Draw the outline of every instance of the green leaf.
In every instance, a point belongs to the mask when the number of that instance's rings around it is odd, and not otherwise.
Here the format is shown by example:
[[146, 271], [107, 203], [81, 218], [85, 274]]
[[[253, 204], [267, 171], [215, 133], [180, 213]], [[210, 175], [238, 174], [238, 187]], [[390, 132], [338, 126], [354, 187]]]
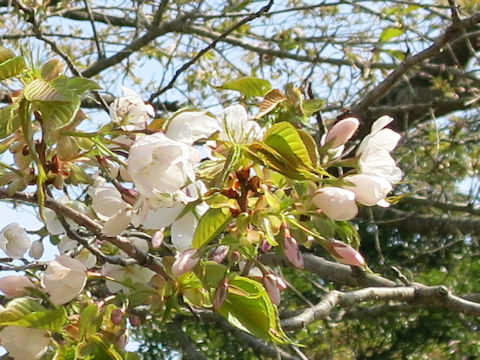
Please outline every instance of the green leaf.
[[302, 109], [305, 116], [309, 117], [313, 114], [319, 111], [325, 107], [325, 101], [321, 99], [307, 99], [309, 100], [304, 100], [302, 104]]
[[45, 133], [45, 139], [48, 144], [52, 144], [56, 140], [57, 132], [59, 129], [71, 123], [74, 119], [77, 112], [80, 107], [80, 99], [77, 98], [71, 102], [60, 103], [44, 102], [38, 103], [38, 109], [41, 111], [44, 123]]
[[379, 39], [380, 42], [386, 42], [394, 38], [401, 36], [405, 31], [405, 30], [398, 28], [389, 27], [384, 29]]
[[265, 96], [271, 89], [271, 85], [269, 81], [262, 79], [254, 77], [241, 77], [241, 78], [231, 81], [225, 83], [217, 88], [223, 89], [234, 90], [238, 91], [246, 96]]
[[14, 299], [8, 303], [6, 307], [0, 310], [0, 323], [10, 322], [19, 320], [23, 318], [27, 315], [33, 312], [43, 311], [44, 309], [39, 303], [31, 298], [25, 297]]
[[20, 319], [13, 321], [5, 321], [1, 322], [1, 325], [7, 326], [16, 326], [33, 328], [49, 330], [56, 331], [60, 331], [67, 319], [67, 315], [66, 311], [63, 307], [60, 308], [35, 312], [31, 312]]
[[301, 164], [311, 168], [313, 164], [311, 160], [309, 152], [299, 132], [291, 123], [285, 122], [281, 122], [273, 125], [267, 132], [263, 140], [264, 143], [276, 151], [288, 162], [297, 167]]
[[97, 90], [101, 89], [97, 82], [94, 81], [89, 79], [77, 77], [73, 78], [68, 81], [68, 88], [72, 90], [75, 94], [80, 95], [88, 91], [93, 90]]
[[203, 265], [203, 284], [206, 289], [213, 288], [217, 287], [220, 282], [225, 276], [227, 269], [225, 265], [217, 263], [213, 261], [206, 261]]
[[15, 110], [19, 109], [17, 104], [13, 104], [8, 106], [7, 106], [0, 109], [0, 139], [6, 138], [14, 132], [21, 126], [20, 119], [16, 115], [15, 117]]
[[6, 61], [15, 57], [15, 54], [10, 50], [6, 48], [2, 47], [0, 47], [0, 64], [4, 63]]
[[88, 345], [81, 350], [83, 354], [92, 356], [92, 359], [99, 360], [123, 360], [123, 358], [119, 352], [115, 348], [113, 344], [106, 344], [101, 336], [97, 335], [92, 335], [88, 340]]
[[76, 360], [78, 356], [78, 349], [75, 345], [68, 347], [60, 347], [57, 351], [53, 360]]
[[15, 57], [7, 60], [1, 63], [0, 64], [0, 81], [20, 74], [25, 70], [26, 66], [25, 61], [23, 57], [19, 56], [20, 57]]
[[208, 243], [221, 233], [231, 220], [231, 215], [228, 213], [224, 213], [221, 208], [210, 208], [200, 219], [196, 230], [194, 234], [193, 241], [193, 248], [199, 248]]
[[271, 300], [263, 286], [257, 281], [245, 277], [237, 276], [229, 280], [229, 285], [228, 294], [225, 301], [218, 311], [230, 324], [254, 336], [262, 339], [271, 340], [277, 343], [284, 344], [292, 343], [283, 331], [281, 327], [277, 309]]
[[98, 304], [90, 304], [82, 311], [80, 319], [79, 328], [80, 338], [82, 338], [86, 335], [87, 336], [91, 335], [97, 331], [97, 327], [95, 321], [94, 321], [98, 313]]
[[42, 79], [36, 79], [26, 85], [24, 89], [23, 94], [26, 100], [30, 101], [55, 102], [68, 102], [69, 100], [61, 93], [49, 82]]

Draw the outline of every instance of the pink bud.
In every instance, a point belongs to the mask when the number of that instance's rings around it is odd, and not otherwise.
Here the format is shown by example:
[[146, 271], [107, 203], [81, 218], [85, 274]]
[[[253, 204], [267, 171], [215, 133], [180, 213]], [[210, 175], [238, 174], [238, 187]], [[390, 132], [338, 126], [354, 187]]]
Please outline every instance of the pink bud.
[[220, 282], [220, 283], [215, 292], [213, 307], [216, 309], [220, 308], [224, 302], [228, 294], [228, 278], [227, 278]]
[[129, 318], [130, 325], [133, 327], [136, 327], [140, 325], [141, 323], [141, 318], [137, 315], [130, 315]]
[[362, 267], [365, 265], [365, 261], [362, 255], [355, 249], [349, 245], [337, 240], [331, 240], [327, 250], [337, 259], [344, 264]]
[[304, 265], [303, 258], [299, 250], [298, 245], [296, 241], [293, 237], [285, 237], [283, 243], [283, 244], [285, 255], [290, 262], [296, 267], [300, 269], [304, 269]]
[[199, 261], [198, 255], [196, 249], [188, 249], [180, 254], [178, 258], [174, 262], [171, 269], [172, 273], [176, 278], [183, 274], [192, 270], [196, 266]]
[[267, 290], [268, 295], [272, 301], [275, 305], [279, 305], [281, 300], [280, 295], [280, 289], [278, 281], [278, 276], [274, 274], [270, 273], [267, 273], [263, 278], [263, 285], [265, 286], [265, 290]]
[[359, 119], [351, 117], [350, 118], [346, 118], [336, 123], [329, 131], [325, 140], [325, 143], [330, 145], [331, 148], [335, 148], [345, 144], [353, 135], [357, 130], [359, 126]]
[[111, 321], [116, 325], [120, 325], [122, 322], [124, 316], [124, 312], [119, 308], [117, 308], [113, 310], [111, 314]]
[[10, 297], [20, 297], [27, 294], [28, 292], [27, 288], [31, 287], [34, 288], [35, 286], [28, 277], [21, 275], [11, 275], [0, 278], [0, 290], [6, 295]]
[[163, 242], [164, 238], [164, 234], [163, 230], [157, 230], [153, 235], [151, 241], [153, 250], [154, 249], [156, 249], [160, 248]]
[[260, 249], [261, 247], [262, 252], [266, 252], [265, 253], [269, 251], [272, 247], [270, 243], [266, 240], [265, 239], [262, 243]]
[[220, 245], [213, 250], [210, 256], [210, 260], [211, 260], [219, 264], [223, 262], [228, 254], [229, 250], [230, 250], [229, 246], [224, 245]]

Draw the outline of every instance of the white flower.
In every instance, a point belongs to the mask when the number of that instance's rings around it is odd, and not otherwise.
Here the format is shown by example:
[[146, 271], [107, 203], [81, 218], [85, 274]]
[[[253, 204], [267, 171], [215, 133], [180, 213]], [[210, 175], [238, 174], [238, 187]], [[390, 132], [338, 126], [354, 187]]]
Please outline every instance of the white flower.
[[[137, 265], [122, 266], [108, 263], [103, 266], [102, 270], [102, 274], [110, 277], [120, 282], [125, 282], [128, 280], [134, 284], [136, 283], [145, 284], [149, 282], [155, 273], [151, 270], [145, 267]], [[115, 293], [120, 292], [118, 291], [128, 292], [132, 289], [119, 283], [107, 279], [106, 284], [110, 292]]]
[[358, 211], [355, 200], [355, 194], [351, 191], [336, 187], [325, 187], [319, 189], [315, 194], [313, 198], [313, 202], [329, 219], [340, 221], [349, 220], [355, 217]]
[[193, 237], [198, 225], [199, 218], [207, 211], [209, 207], [204, 203], [203, 203], [196, 206], [193, 210], [188, 212], [174, 222], [173, 223], [171, 229], [171, 241], [174, 246], [181, 252], [185, 251], [192, 247]]
[[137, 139], [131, 147], [127, 163], [128, 167], [128, 171], [138, 191], [143, 195], [147, 197], [154, 197], [163, 194], [173, 194], [183, 187], [188, 180], [194, 181], [195, 177], [193, 166], [201, 159], [200, 154], [197, 150], [186, 144], [170, 139], [164, 133], [157, 133], [150, 135], [142, 136]]
[[389, 205], [385, 200], [387, 195], [392, 189], [391, 183], [387, 180], [381, 177], [363, 174], [354, 175], [345, 177], [345, 179], [355, 185], [353, 186], [343, 186], [343, 188], [352, 191], [356, 196], [356, 200], [362, 204], [369, 206], [379, 205], [382, 206]]
[[50, 339], [46, 330], [14, 326], [8, 326], [0, 331], [0, 343], [9, 351], [9, 356], [15, 360], [36, 360], [41, 358], [47, 350], [50, 342]]
[[123, 129], [128, 131], [145, 129], [149, 120], [154, 117], [155, 113], [152, 105], [145, 103], [137, 93], [132, 90], [122, 86], [124, 96], [116, 99], [110, 106], [110, 116], [113, 122], [121, 126]]
[[196, 266], [199, 261], [198, 253], [196, 249], [190, 249], [181, 253], [172, 265], [171, 269], [172, 273], [176, 278], [192, 270]]
[[10, 257], [14, 259], [22, 258], [29, 248], [30, 248], [31, 242], [25, 230], [16, 223], [12, 223], [4, 227], [0, 232], [0, 248]]
[[106, 221], [120, 211], [128, 208], [129, 206], [122, 198], [121, 194], [115, 187], [111, 186], [95, 186], [92, 196], [92, 206], [96, 213], [98, 217], [102, 220]]
[[371, 131], [362, 141], [357, 151], [357, 156], [359, 155], [358, 165], [361, 173], [380, 177], [385, 179], [391, 183], [397, 183], [401, 180], [402, 172], [396, 165], [394, 160], [391, 156], [390, 153], [395, 147], [400, 139], [400, 135], [391, 129], [385, 128], [394, 119], [388, 116], [382, 116], [373, 123]]
[[237, 143], [251, 143], [257, 140], [261, 140], [264, 134], [263, 130], [257, 122], [252, 120], [248, 120], [248, 116], [245, 108], [241, 105], [234, 105], [226, 108], [219, 116], [219, 123], [223, 130], [220, 135], [220, 139], [225, 140], [231, 140]]
[[61, 305], [69, 302], [78, 296], [82, 291], [86, 283], [87, 277], [85, 266], [77, 260], [71, 258], [67, 256], [57, 256], [56, 259], [48, 263], [44, 276], [42, 280], [42, 284], [50, 295], [50, 298], [53, 303], [57, 305]]
[[21, 275], [11, 275], [0, 278], [0, 290], [6, 295], [10, 297], [20, 297], [27, 294], [28, 292], [27, 288], [34, 288], [35, 286], [30, 280], [27, 276]]
[[329, 129], [328, 133], [325, 139], [325, 144], [330, 144], [330, 148], [335, 148], [339, 147], [343, 145], [351, 138], [358, 128], [359, 124], [359, 119], [352, 117], [346, 118], [339, 121]]
[[218, 131], [222, 131], [222, 129], [219, 125], [217, 119], [206, 114], [206, 112], [194, 111], [185, 111], [175, 116], [168, 124], [166, 135], [171, 139], [191, 145], [196, 141], [201, 139], [205, 139], [209, 137], [214, 133]]
[[[91, 253], [88, 249], [83, 248], [74, 258], [84, 265], [86, 269], [93, 268], [96, 264], [96, 256]], [[77, 248], [79, 243], [71, 239], [66, 236], [62, 236], [58, 245], [59, 250], [62, 255]]]
[[[57, 235], [64, 234], [65, 230], [62, 225], [55, 212], [48, 208], [44, 208], [45, 221], [45, 225], [50, 235]], [[84, 214], [88, 213], [88, 208], [82, 202], [70, 200], [68, 197], [64, 196], [57, 201], [70, 207], [79, 212]], [[69, 218], [65, 217], [66, 222], [67, 222], [72, 230], [76, 230], [79, 228], [78, 224]]]

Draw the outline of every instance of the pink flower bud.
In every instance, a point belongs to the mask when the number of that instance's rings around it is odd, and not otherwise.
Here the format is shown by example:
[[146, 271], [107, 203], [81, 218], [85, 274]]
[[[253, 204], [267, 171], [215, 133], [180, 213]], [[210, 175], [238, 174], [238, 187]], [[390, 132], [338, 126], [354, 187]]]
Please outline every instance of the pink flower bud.
[[349, 245], [337, 240], [332, 240], [328, 246], [327, 250], [337, 259], [344, 264], [362, 267], [365, 265], [365, 261], [362, 255], [355, 249]]
[[28, 277], [21, 275], [11, 275], [0, 278], [0, 290], [6, 295], [10, 297], [20, 297], [27, 294], [28, 292], [27, 288], [31, 287], [33, 288], [35, 287]]
[[304, 265], [303, 258], [299, 250], [298, 245], [296, 241], [293, 237], [285, 237], [283, 243], [283, 244], [285, 255], [290, 262], [296, 267], [300, 269], [304, 269]]
[[129, 320], [130, 324], [132, 327], [136, 327], [140, 325], [141, 323], [141, 318], [137, 315], [132, 314], [132, 315], [129, 316]]
[[227, 278], [220, 282], [220, 283], [215, 292], [213, 307], [216, 309], [220, 308], [224, 302], [228, 294], [228, 278]]
[[164, 234], [163, 230], [157, 230], [152, 237], [151, 241], [153, 250], [154, 249], [156, 249], [160, 248], [163, 242], [164, 238]]
[[41, 240], [37, 240], [32, 243], [32, 244], [29, 251], [29, 255], [33, 258], [37, 260], [41, 258], [44, 252], [44, 246], [42, 241]]
[[270, 243], [266, 240], [264, 240], [261, 245], [260, 250], [261, 248], [262, 252], [266, 252], [265, 253], [269, 251], [272, 247]]
[[331, 148], [335, 148], [345, 144], [353, 135], [357, 130], [359, 126], [359, 119], [352, 117], [346, 118], [336, 123], [329, 131], [325, 140], [325, 143], [330, 145]]
[[219, 264], [223, 262], [228, 254], [229, 250], [230, 250], [229, 246], [223, 245], [221, 245], [219, 246], [213, 250], [210, 256], [210, 260], [211, 260]]
[[177, 259], [174, 262], [171, 269], [172, 273], [176, 278], [183, 274], [192, 270], [196, 266], [199, 261], [198, 255], [196, 249], [190, 249], [181, 253]]
[[122, 323], [124, 315], [124, 312], [119, 308], [117, 308], [113, 310], [111, 314], [111, 320], [115, 325], [119, 325]]
[[[265, 286], [265, 290], [267, 290], [268, 295], [272, 301], [275, 305], [279, 305], [281, 300], [280, 294], [280, 290], [279, 281], [278, 283], [279, 276], [271, 273], [269, 273], [264, 275], [263, 280], [263, 285]], [[283, 280], [282, 278], [282, 282], [283, 284]]]

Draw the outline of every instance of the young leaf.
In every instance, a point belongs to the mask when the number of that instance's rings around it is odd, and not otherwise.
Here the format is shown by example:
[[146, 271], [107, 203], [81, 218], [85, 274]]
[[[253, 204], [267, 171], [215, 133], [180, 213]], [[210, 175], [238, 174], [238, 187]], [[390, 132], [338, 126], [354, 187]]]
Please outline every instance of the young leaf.
[[305, 116], [308, 117], [324, 108], [325, 104], [325, 101], [321, 99], [307, 99], [309, 100], [304, 100], [302, 104], [302, 109]]
[[193, 241], [193, 248], [199, 248], [208, 243], [221, 233], [231, 220], [231, 215], [223, 212], [221, 208], [210, 208], [200, 219], [196, 230], [194, 234]]
[[[84, 335], [91, 335], [88, 330], [94, 325], [94, 319], [96, 318], [98, 311], [98, 305], [96, 304], [89, 304], [82, 312], [81, 314], [79, 328], [80, 338], [84, 338]], [[95, 328], [93, 332], [91, 333], [96, 333], [96, 326], [94, 326]]]
[[225, 301], [218, 311], [230, 324], [254, 336], [262, 339], [271, 340], [277, 343], [284, 344], [292, 343], [283, 331], [281, 327], [277, 309], [271, 300], [262, 284], [254, 280], [241, 276], [237, 276], [229, 280], [229, 285], [228, 294]]
[[71, 79], [68, 82], [68, 88], [72, 90], [75, 94], [80, 95], [88, 91], [93, 90], [98, 90], [102, 88], [95, 82], [95, 81], [84, 78], [76, 77]]
[[265, 98], [259, 106], [259, 113], [254, 118], [257, 119], [261, 118], [275, 109], [280, 103], [284, 102], [287, 98], [281, 90], [277, 89], [273, 89], [265, 95]]
[[384, 29], [379, 39], [380, 42], [386, 42], [394, 38], [401, 36], [405, 31], [405, 30], [398, 28], [389, 27]]
[[0, 64], [1, 64], [10, 59], [15, 57], [15, 54], [10, 50], [6, 48], [2, 47], [0, 47]]
[[244, 95], [249, 97], [254, 96], [264, 96], [271, 90], [271, 85], [269, 81], [262, 79], [254, 77], [243, 77], [241, 78], [227, 82], [217, 88], [223, 89], [234, 90], [238, 91]]
[[27, 314], [23, 317], [19, 319], [12, 321], [7, 321], [1, 322], [1, 325], [8, 326], [16, 326], [33, 328], [49, 330], [56, 331], [60, 331], [67, 319], [67, 314], [64, 308], [55, 309], [33, 312]]
[[25, 86], [23, 93], [26, 100], [31, 101], [54, 102], [68, 102], [69, 100], [61, 93], [49, 82], [42, 79], [36, 79], [31, 82]]
[[34, 312], [43, 311], [44, 309], [39, 303], [31, 299], [32, 298], [23, 297], [14, 299], [8, 303], [6, 307], [0, 310], [0, 324], [8, 322], [16, 321], [21, 319], [27, 315]]
[[11, 58], [1, 63], [0, 64], [0, 81], [18, 75], [22, 73], [26, 67], [25, 61], [23, 57], [20, 56], [18, 57]]
[[0, 109], [0, 140], [9, 136], [20, 127], [20, 123], [19, 118], [15, 116], [15, 111], [18, 107], [16, 103], [11, 105], [7, 106]]

